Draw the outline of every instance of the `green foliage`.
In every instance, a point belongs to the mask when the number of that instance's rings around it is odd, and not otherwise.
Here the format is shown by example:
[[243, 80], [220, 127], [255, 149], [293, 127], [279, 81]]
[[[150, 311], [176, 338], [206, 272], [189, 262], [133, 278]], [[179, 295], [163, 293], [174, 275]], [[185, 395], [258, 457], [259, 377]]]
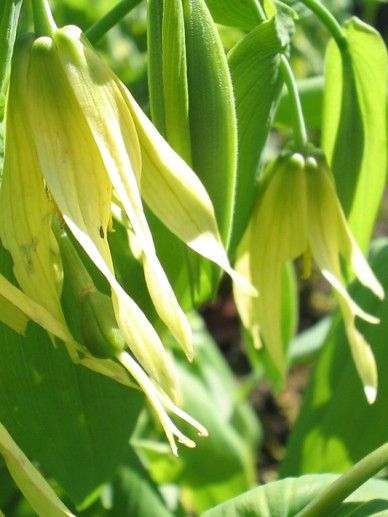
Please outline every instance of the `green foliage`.
[[325, 72], [325, 99], [324, 103], [322, 143], [335, 177], [338, 193], [351, 227], [356, 238], [365, 250], [368, 245], [385, 185], [387, 165], [386, 116], [387, 55], [385, 44], [379, 34], [369, 26], [354, 17], [345, 26], [346, 47], [339, 49], [332, 40], [327, 49]]
[[[320, 475], [307, 475], [296, 478], [290, 478], [270, 483], [252, 490], [204, 513], [202, 517], [270, 517], [278, 515], [296, 516], [318, 494], [337, 478], [333, 474], [322, 474]], [[331, 515], [337, 517], [343, 517], [352, 515], [371, 515], [380, 511], [388, 511], [388, 482], [379, 480], [370, 480], [362, 487], [356, 491]]]

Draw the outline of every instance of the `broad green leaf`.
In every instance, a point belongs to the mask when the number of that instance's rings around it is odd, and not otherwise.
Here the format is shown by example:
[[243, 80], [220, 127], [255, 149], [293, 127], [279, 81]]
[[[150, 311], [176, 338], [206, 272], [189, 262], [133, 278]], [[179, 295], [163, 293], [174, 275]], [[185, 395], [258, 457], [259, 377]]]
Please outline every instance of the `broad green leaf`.
[[8, 326], [17, 332], [23, 334], [25, 333], [26, 325], [27, 327], [28, 317], [22, 311], [10, 302], [5, 297], [0, 295], [0, 320]]
[[134, 453], [131, 453], [126, 463], [118, 468], [111, 485], [112, 495], [112, 507], [109, 513], [109, 517], [122, 517], [126, 516], [135, 517], [172, 517], [172, 515], [167, 509], [157, 491], [157, 488], [151, 480], [148, 473]]
[[206, 0], [207, 5], [216, 23], [240, 28], [246, 30], [251, 30], [263, 20], [258, 6], [256, 0]]
[[231, 247], [232, 255], [241, 238], [251, 213], [257, 192], [258, 180], [263, 165], [263, 151], [272, 122], [283, 82], [279, 72], [279, 59], [289, 40], [288, 35], [274, 17], [262, 23], [247, 35], [230, 51], [228, 58], [234, 89], [238, 127], [238, 136], [239, 146], [235, 206]]
[[9, 434], [5, 427], [0, 424], [0, 453], [3, 457], [6, 463], [8, 469], [18, 487], [34, 509], [38, 515], [49, 515], [53, 517], [64, 517], [73, 515], [64, 505], [37, 469], [31, 463]]
[[256, 418], [246, 404], [238, 401], [238, 393], [236, 384], [232, 374], [215, 344], [201, 326], [193, 331], [196, 347], [196, 361], [191, 365], [179, 362], [179, 382], [181, 387], [184, 409], [201, 421], [209, 431], [209, 438], [193, 438], [197, 444], [196, 448], [189, 451], [182, 448], [179, 452], [179, 459], [166, 455], [161, 442], [151, 441], [152, 433], [146, 440], [137, 438], [137, 443], [141, 448], [142, 453], [146, 455], [151, 474], [158, 483], [178, 483], [191, 504], [191, 508], [199, 512], [229, 498], [232, 494], [236, 495], [249, 488], [255, 481], [254, 462], [255, 452], [260, 432]]
[[[342, 472], [369, 452], [388, 440], [388, 434], [385, 417], [388, 400], [388, 379], [385, 373], [388, 363], [386, 340], [388, 329], [388, 301], [381, 302], [357, 283], [351, 291], [355, 300], [364, 308], [381, 319], [380, 325], [369, 325], [361, 323], [357, 325], [372, 347], [377, 363], [379, 384], [376, 402], [369, 406], [363, 395], [362, 388], [350, 355], [343, 323], [336, 315], [311, 378], [299, 416], [290, 439], [285, 460], [281, 470], [282, 475], [294, 475], [309, 472]], [[384, 239], [371, 255], [371, 265], [384, 288], [388, 289], [388, 242]]]
[[[338, 476], [331, 474], [322, 474], [320, 475], [307, 475], [296, 478], [290, 478], [269, 483], [263, 486], [258, 487], [204, 513], [202, 517], [254, 517], [295, 516], [321, 491], [333, 482]], [[368, 481], [343, 502], [337, 510], [330, 516], [372, 515], [372, 510], [388, 510], [388, 482], [380, 480], [373, 479]], [[370, 509], [371, 513], [367, 513]]]
[[[83, 367], [74, 365], [63, 346], [59, 344], [55, 346], [43, 330], [31, 322], [25, 338], [0, 323], [1, 345], [0, 386], [0, 419], [18, 445], [31, 460], [37, 460], [46, 474], [54, 478], [76, 504], [80, 503], [109, 479], [117, 465], [122, 459], [143, 402], [140, 392], [118, 384]], [[2, 250], [1, 260], [2, 270], [9, 274], [12, 266], [9, 259]], [[75, 307], [73, 302], [71, 308], [75, 316]]]
[[228, 65], [216, 27], [206, 6], [204, 0], [184, 0], [187, 58], [187, 66], [193, 166], [212, 199], [223, 242], [228, 245], [233, 214], [237, 157], [237, 129], [233, 88]]
[[332, 320], [331, 316], [326, 316], [320, 320], [315, 324], [297, 335], [295, 337], [290, 344], [290, 360], [292, 365], [303, 363], [317, 356], [323, 345], [327, 334], [330, 328]]
[[329, 44], [326, 58], [322, 145], [335, 176], [337, 191], [354, 235], [364, 250], [368, 244], [374, 224], [385, 183], [387, 162], [386, 115], [387, 56], [385, 44], [380, 36], [373, 28], [353, 17], [344, 27], [346, 46], [340, 50], [332, 40]]

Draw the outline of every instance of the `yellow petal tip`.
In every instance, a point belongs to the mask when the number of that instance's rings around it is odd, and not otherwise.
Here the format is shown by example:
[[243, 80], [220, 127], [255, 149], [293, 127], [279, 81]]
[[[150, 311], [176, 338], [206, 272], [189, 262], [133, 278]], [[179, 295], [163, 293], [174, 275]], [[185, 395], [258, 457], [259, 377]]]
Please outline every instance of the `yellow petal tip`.
[[364, 387], [364, 392], [366, 397], [369, 404], [373, 404], [375, 402], [377, 395], [377, 389], [373, 386], [368, 385]]
[[248, 296], [252, 297], [256, 297], [258, 296], [258, 292], [256, 288], [243, 276], [239, 273], [232, 269], [229, 271], [227, 271], [235, 284], [242, 292]]

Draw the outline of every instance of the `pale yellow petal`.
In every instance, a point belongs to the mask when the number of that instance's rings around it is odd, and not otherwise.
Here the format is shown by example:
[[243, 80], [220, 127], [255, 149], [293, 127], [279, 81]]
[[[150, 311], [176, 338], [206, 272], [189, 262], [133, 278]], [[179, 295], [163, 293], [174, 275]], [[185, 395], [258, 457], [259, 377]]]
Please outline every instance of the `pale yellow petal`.
[[114, 275], [111, 257], [107, 240], [107, 231], [110, 219], [110, 207], [112, 192], [112, 186], [97, 146], [83, 113], [63, 71], [62, 66], [57, 57], [56, 49], [48, 38], [41, 38], [35, 42], [30, 67], [30, 89], [31, 99], [29, 109], [35, 121], [33, 132], [37, 148], [41, 169], [51, 193], [68, 227], [89, 256], [104, 275], [112, 287], [114, 307], [118, 323], [130, 348], [149, 373], [167, 390], [170, 385], [175, 391], [174, 382], [168, 357], [159, 338], [151, 325], [141, 311], [118, 283]]
[[[351, 235], [339, 204], [332, 181], [325, 164], [318, 165], [315, 159], [310, 159], [306, 174], [308, 189], [308, 206], [309, 242], [314, 259], [322, 273], [334, 288], [337, 294], [353, 358], [358, 372], [364, 387], [365, 394], [369, 403], [374, 402], [377, 391], [377, 371], [374, 357], [369, 345], [355, 326], [356, 315], [370, 323], [379, 323], [378, 318], [370, 315], [361, 309], [351, 297], [347, 291], [346, 284], [341, 271], [340, 260], [340, 252], [345, 249], [344, 258], [351, 260], [354, 266], [354, 260], [359, 261], [361, 252], [357, 248], [349, 249]], [[362, 263], [363, 269], [361, 273], [363, 283], [375, 280], [374, 276], [366, 262]], [[355, 258], [348, 255], [355, 252]], [[372, 287], [376, 288], [378, 284], [376, 279], [377, 284]]]
[[52, 235], [50, 225], [53, 208], [46, 194], [42, 176], [40, 172], [36, 152], [31, 135], [31, 128], [26, 111], [26, 97], [28, 93], [28, 81], [27, 74], [31, 44], [31, 39], [24, 39], [16, 48], [14, 55], [13, 68], [6, 109], [5, 134], [5, 150], [4, 169], [0, 195], [0, 234], [3, 245], [12, 255], [14, 274], [21, 288], [29, 297], [37, 302], [65, 326], [65, 322], [60, 303], [60, 285], [58, 285], [58, 274], [53, 265], [51, 254]]
[[78, 104], [83, 113], [91, 135], [98, 147], [107, 174], [125, 210], [133, 230], [143, 251], [144, 274], [151, 298], [159, 315], [169, 328], [190, 358], [193, 356], [191, 329], [155, 253], [154, 243], [144, 213], [138, 184], [141, 168], [141, 159], [137, 133], [130, 113], [113, 74], [93, 49], [84, 42], [78, 29], [73, 27], [67, 27], [55, 33], [54, 38], [63, 70], [72, 88]]
[[363, 385], [365, 394], [367, 400], [371, 405], [375, 400], [377, 395], [378, 381], [378, 377], [376, 363], [372, 350], [362, 334], [356, 329], [354, 315], [349, 308], [349, 306], [340, 299], [341, 310], [344, 320], [345, 328], [354, 362]]
[[150, 208], [163, 223], [180, 239], [198, 253], [217, 264], [231, 276], [234, 281], [253, 296], [257, 294], [247, 281], [232, 269], [220, 237], [212, 204], [208, 194], [199, 179], [187, 164], [168, 144], [140, 108], [132, 96], [122, 84], [118, 83], [134, 121], [138, 133], [142, 156], [141, 194]]
[[[260, 333], [270, 357], [282, 377], [286, 374], [286, 343], [283, 342], [281, 309], [282, 305], [282, 281], [283, 269], [287, 261], [292, 260], [303, 253], [307, 246], [306, 205], [304, 171], [304, 159], [299, 155], [286, 155], [278, 159], [267, 173], [263, 187], [252, 215], [249, 229], [238, 251], [239, 258], [236, 265], [237, 270], [245, 274], [245, 268], [249, 266], [250, 272], [248, 277], [259, 292], [259, 296], [251, 300], [245, 298], [242, 308], [245, 313], [243, 320], [248, 322], [248, 328], [256, 344], [260, 344]], [[241, 294], [237, 294], [237, 306], [241, 305]]]
[[[314, 260], [325, 277], [331, 284], [349, 308], [353, 314], [371, 323], [378, 323], [378, 319], [368, 314], [360, 308], [347, 292], [346, 283], [341, 271], [340, 260], [341, 251], [349, 246], [349, 240], [350, 232], [347, 227], [332, 181], [325, 166], [317, 163], [314, 159], [310, 159], [306, 173], [306, 178], [308, 190], [308, 226], [309, 242]], [[372, 278], [378, 283], [366, 262], [361, 276], [364, 280]], [[357, 260], [361, 257], [358, 253]]]
[[60, 517], [69, 517], [73, 516], [69, 509], [63, 504], [47, 482], [32, 464], [14, 441], [4, 426], [0, 423], [0, 452], [4, 459], [7, 467], [16, 484], [32, 507], [37, 514], [41, 516]]
[[148, 377], [139, 365], [132, 358], [128, 353], [124, 352], [120, 356], [120, 361], [136, 380], [146, 395], [149, 402], [156, 414], [163, 428], [170, 445], [172, 451], [174, 455], [178, 455], [177, 447], [175, 441], [174, 436], [176, 436], [179, 442], [192, 449], [196, 444], [181, 432], [168, 415], [167, 410], [178, 416], [196, 429], [200, 436], [207, 436], [207, 430], [198, 422], [176, 406]]

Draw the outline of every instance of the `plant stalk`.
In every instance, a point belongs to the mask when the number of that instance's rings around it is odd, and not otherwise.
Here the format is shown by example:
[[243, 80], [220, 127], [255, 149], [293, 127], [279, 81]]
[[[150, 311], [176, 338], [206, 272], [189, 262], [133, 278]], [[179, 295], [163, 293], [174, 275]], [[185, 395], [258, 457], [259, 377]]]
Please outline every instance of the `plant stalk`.
[[90, 42], [94, 44], [100, 40], [104, 35], [135, 7], [142, 1], [140, 0], [122, 0], [99, 20], [88, 29], [85, 33]]
[[340, 49], [344, 49], [347, 45], [347, 41], [345, 35], [341, 26], [334, 16], [332, 14], [320, 1], [316, 0], [301, 0], [303, 4], [307, 6], [311, 11], [315, 13], [320, 20], [326, 27], [331, 34]]
[[33, 0], [32, 5], [33, 12], [34, 26], [35, 31], [38, 36], [50, 36], [57, 28], [56, 24], [53, 17], [50, 7], [49, 0]]
[[359, 487], [376, 474], [388, 464], [388, 442], [372, 452], [357, 463], [347, 472], [342, 475], [320, 494], [313, 499], [302, 511], [297, 514], [297, 517], [325, 517], [329, 515], [350, 495]]
[[306, 148], [308, 144], [308, 140], [305, 122], [299, 94], [296, 82], [288, 60], [283, 54], [280, 59], [280, 67], [279, 67], [287, 87], [289, 94], [289, 98], [293, 105], [293, 117], [294, 121], [293, 126], [295, 143], [299, 150], [303, 152]]

